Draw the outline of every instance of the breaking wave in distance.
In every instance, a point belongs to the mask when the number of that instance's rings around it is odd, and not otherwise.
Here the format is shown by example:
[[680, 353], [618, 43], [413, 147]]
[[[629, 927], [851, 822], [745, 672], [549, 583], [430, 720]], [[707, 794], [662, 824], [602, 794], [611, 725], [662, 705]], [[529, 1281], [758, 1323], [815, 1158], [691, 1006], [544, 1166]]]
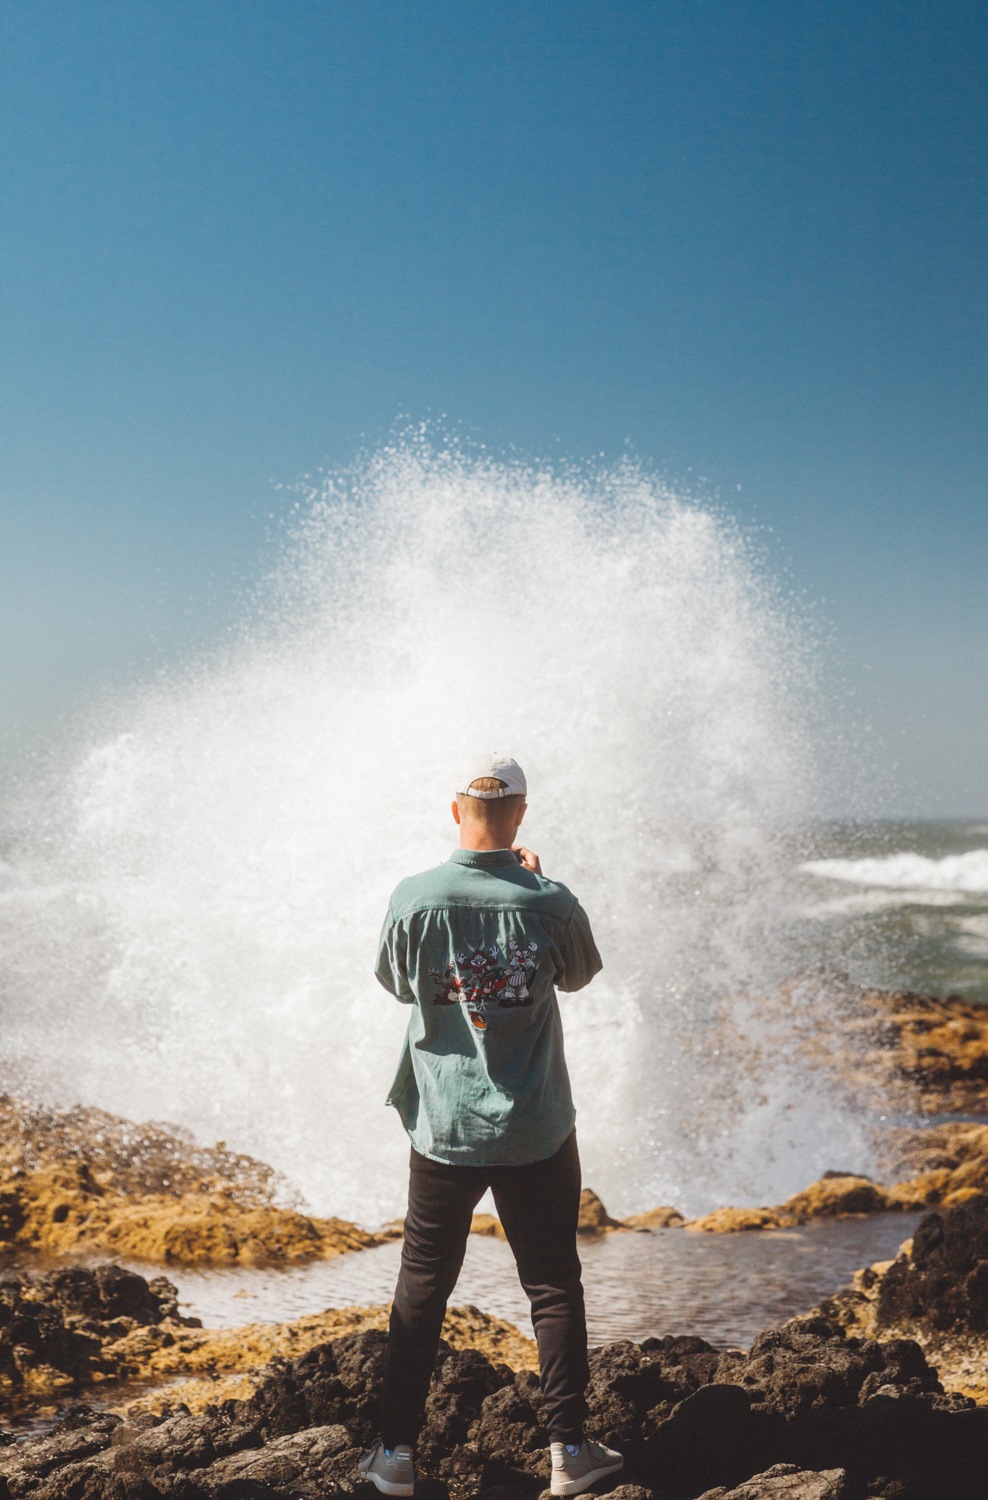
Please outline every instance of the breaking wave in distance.
[[575, 889], [591, 916], [606, 967], [588, 990], [562, 1000], [586, 1176], [617, 1212], [669, 1201], [693, 1212], [722, 1201], [776, 1201], [833, 1163], [867, 1165], [855, 1122], [778, 1047], [768, 1046], [770, 1077], [755, 1078], [736, 1043], [758, 1027], [748, 1001], [802, 961], [786, 901], [791, 865], [781, 834], [819, 811], [826, 772], [815, 756], [813, 662], [803, 634], [730, 519], [671, 492], [631, 464], [591, 473], [493, 461], [412, 435], [328, 480], [298, 504], [276, 573], [225, 647], [146, 688], [104, 715], [37, 807], [7, 870], [0, 905], [5, 943], [3, 1062], [10, 1078], [55, 1102], [95, 1104], [135, 1118], [169, 1119], [267, 1159], [295, 1180], [314, 1209], [371, 1223], [401, 1210], [404, 1148], [398, 1119], [383, 1107], [406, 1017], [371, 977], [375, 947], [389, 892], [400, 877], [444, 860], [455, 840], [448, 808], [456, 766], [465, 752], [494, 745], [518, 755], [532, 788], [525, 835], [547, 872]]
[[981, 848], [941, 858], [932, 858], [913, 852], [902, 852], [886, 856], [857, 859], [826, 859], [804, 862], [801, 867], [806, 872], [847, 882], [899, 890], [981, 893], [988, 892], [988, 849]]

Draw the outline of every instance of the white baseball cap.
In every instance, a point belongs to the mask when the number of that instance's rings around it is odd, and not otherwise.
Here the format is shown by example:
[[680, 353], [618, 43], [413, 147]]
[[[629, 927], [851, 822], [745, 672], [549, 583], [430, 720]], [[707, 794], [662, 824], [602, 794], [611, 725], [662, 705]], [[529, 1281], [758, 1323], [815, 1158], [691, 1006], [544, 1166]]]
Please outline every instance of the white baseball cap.
[[[456, 795], [468, 795], [484, 800], [491, 800], [519, 794], [527, 795], [527, 782], [521, 767], [513, 757], [494, 751], [472, 757], [456, 781]], [[472, 782], [485, 778], [499, 779], [504, 784], [501, 788], [491, 791], [474, 790], [471, 786]]]

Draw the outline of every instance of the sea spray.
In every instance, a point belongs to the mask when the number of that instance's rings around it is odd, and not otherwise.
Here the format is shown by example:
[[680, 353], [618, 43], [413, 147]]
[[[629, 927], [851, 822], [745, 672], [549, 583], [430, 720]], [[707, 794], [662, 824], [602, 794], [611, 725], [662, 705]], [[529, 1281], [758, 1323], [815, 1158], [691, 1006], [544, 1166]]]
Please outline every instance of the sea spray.
[[497, 461], [411, 436], [321, 484], [298, 503], [278, 566], [233, 640], [207, 658], [147, 687], [98, 724], [19, 852], [0, 909], [7, 928], [3, 1050], [8, 1076], [55, 1101], [93, 1103], [135, 1118], [166, 1118], [259, 1155], [289, 1174], [315, 1209], [373, 1222], [401, 1210], [403, 1148], [399, 1122], [383, 1105], [406, 1017], [371, 977], [376, 941], [390, 889], [400, 877], [443, 860], [455, 839], [448, 809], [457, 762], [474, 748], [508, 748], [525, 766], [531, 790], [525, 839], [586, 904], [605, 960], [601, 976], [562, 1003], [586, 1177], [618, 1212], [670, 1201], [695, 1212], [722, 1201], [774, 1200], [863, 1149], [857, 1130], [821, 1082], [802, 1077], [777, 1029], [746, 1050], [759, 1023], [754, 999], [803, 963], [787, 901], [784, 833], [817, 811], [824, 776], [813, 741], [813, 662], [804, 637], [730, 518], [674, 494], [631, 463], [592, 473]]

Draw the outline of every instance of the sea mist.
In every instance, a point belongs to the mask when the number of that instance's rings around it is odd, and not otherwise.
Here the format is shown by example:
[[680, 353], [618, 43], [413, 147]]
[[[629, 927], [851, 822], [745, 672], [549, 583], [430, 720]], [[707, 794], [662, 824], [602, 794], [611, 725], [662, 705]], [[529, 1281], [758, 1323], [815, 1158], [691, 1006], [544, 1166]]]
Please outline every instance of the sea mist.
[[42, 797], [6, 879], [2, 1058], [9, 1082], [57, 1103], [92, 1103], [134, 1118], [165, 1118], [263, 1157], [287, 1173], [314, 1209], [371, 1223], [400, 1212], [405, 1145], [397, 1117], [383, 1106], [406, 1016], [371, 977], [375, 947], [389, 892], [400, 877], [443, 860], [455, 841], [448, 806], [457, 762], [473, 749], [508, 748], [525, 766], [531, 790], [525, 839], [584, 902], [597, 934], [605, 969], [588, 990], [562, 1000], [586, 1178], [617, 1212], [668, 1202], [696, 1212], [721, 1201], [774, 1201], [828, 1167], [862, 1160], [857, 1128], [823, 1085], [795, 1066], [778, 1027], [758, 1049], [756, 998], [804, 962], [787, 902], [791, 830], [816, 813], [831, 768], [816, 753], [813, 661], [805, 637], [729, 517], [671, 492], [631, 464], [588, 473], [496, 461], [410, 436], [327, 481], [298, 504], [276, 570], [230, 642], [106, 713]]

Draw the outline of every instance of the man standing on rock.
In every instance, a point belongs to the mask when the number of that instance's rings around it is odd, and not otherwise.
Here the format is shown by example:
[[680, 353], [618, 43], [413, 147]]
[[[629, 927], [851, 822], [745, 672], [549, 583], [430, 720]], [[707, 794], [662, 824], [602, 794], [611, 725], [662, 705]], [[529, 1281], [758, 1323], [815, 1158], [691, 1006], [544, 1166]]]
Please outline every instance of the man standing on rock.
[[556, 989], [575, 992], [589, 982], [602, 966], [585, 912], [566, 887], [543, 877], [537, 856], [514, 841], [526, 809], [527, 781], [515, 759], [492, 752], [475, 758], [457, 782], [452, 814], [460, 830], [460, 847], [444, 865], [401, 882], [392, 896], [381, 939], [376, 977], [396, 999], [413, 1007], [401, 1060], [387, 1101], [397, 1109], [411, 1141], [409, 1194], [401, 1266], [392, 1309], [381, 1402], [382, 1440], [360, 1462], [360, 1473], [386, 1495], [413, 1495], [415, 1449], [447, 1304], [460, 1272], [474, 1209], [489, 1187], [531, 1307], [551, 1449], [553, 1495], [576, 1495], [623, 1466], [621, 1455], [584, 1437], [588, 1372], [586, 1322], [576, 1235], [582, 1181]]

